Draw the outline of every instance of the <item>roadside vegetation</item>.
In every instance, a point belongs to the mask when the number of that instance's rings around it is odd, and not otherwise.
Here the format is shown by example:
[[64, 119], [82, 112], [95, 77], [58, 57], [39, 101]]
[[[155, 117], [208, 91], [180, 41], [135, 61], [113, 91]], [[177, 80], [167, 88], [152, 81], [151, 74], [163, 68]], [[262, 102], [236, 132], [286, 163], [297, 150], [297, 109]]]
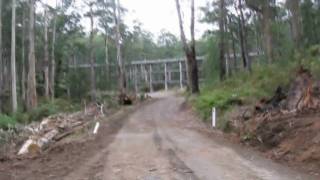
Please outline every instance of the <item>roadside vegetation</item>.
[[[223, 117], [224, 113], [232, 108], [237, 105], [251, 104], [264, 97], [270, 97], [274, 92], [278, 86], [288, 84], [290, 78], [294, 72], [294, 69], [297, 67], [295, 62], [291, 62], [284, 68], [276, 64], [270, 65], [255, 65], [251, 74], [247, 72], [238, 72], [226, 80], [222, 82], [217, 82], [207, 86], [203, 86], [202, 93], [198, 97], [193, 99], [192, 102], [194, 106], [204, 120], [208, 121], [211, 116], [211, 111], [212, 107], [216, 107], [219, 111], [219, 117]], [[223, 121], [218, 121], [218, 127], [224, 129], [226, 124], [227, 119], [223, 119]]]
[[195, 109], [203, 119], [206, 122], [211, 120], [211, 111], [214, 106], [218, 109], [218, 118], [219, 120], [217, 125], [219, 129], [228, 131], [230, 118], [224, 116], [238, 106], [255, 105], [260, 99], [272, 97], [279, 86], [280, 87], [287, 89], [289, 88], [289, 83], [293, 80], [298, 69], [302, 66], [310, 71], [315, 79], [320, 79], [320, 46], [313, 46], [305, 53], [304, 57], [298, 57], [272, 64], [254, 64], [253, 69], [251, 73], [244, 71], [236, 72], [229, 77], [224, 81], [219, 81], [219, 79], [209, 80], [212, 83], [208, 83], [202, 87], [200, 96], [189, 98]]
[[28, 112], [17, 112], [9, 116], [9, 115], [0, 114], [0, 128], [3, 129], [14, 128], [17, 123], [20, 124], [28, 124], [34, 121], [40, 121], [44, 118], [55, 114], [64, 112], [64, 113], [77, 111], [80, 110], [80, 104], [72, 102], [67, 100], [61, 99], [55, 99], [54, 101], [50, 101], [44, 100], [38, 105], [38, 107]]

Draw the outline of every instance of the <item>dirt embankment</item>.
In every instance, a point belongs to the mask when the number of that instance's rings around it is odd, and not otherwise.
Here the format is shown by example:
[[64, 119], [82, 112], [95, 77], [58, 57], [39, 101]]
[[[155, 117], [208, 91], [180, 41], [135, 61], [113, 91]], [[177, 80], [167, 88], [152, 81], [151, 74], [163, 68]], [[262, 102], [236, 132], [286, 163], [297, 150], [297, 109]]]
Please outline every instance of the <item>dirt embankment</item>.
[[242, 143], [253, 146], [263, 152], [269, 157], [278, 161], [287, 163], [290, 165], [298, 167], [315, 174], [320, 174], [320, 81], [314, 79], [309, 71], [301, 67], [298, 71], [295, 77], [288, 88], [279, 87], [272, 98], [268, 99], [263, 99], [254, 106], [241, 112], [232, 122], [233, 127], [239, 136]]

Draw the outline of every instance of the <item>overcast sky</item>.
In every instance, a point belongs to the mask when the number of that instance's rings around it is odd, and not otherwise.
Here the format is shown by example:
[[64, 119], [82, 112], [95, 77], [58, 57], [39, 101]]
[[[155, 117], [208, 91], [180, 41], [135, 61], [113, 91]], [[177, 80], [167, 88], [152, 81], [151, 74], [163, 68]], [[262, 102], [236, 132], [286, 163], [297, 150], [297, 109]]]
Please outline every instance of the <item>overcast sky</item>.
[[[129, 12], [124, 19], [130, 24], [136, 19], [142, 23], [144, 28], [150, 31], [156, 35], [158, 35], [161, 30], [165, 29], [179, 36], [179, 30], [177, 14], [175, 3], [175, 0], [121, 0], [121, 4], [129, 10]], [[190, 5], [189, 0], [181, 0], [185, 26], [186, 30], [189, 36], [190, 16]], [[207, 0], [195, 0], [196, 6], [197, 7], [196, 12], [196, 20], [200, 20], [202, 13], [198, 10], [200, 6], [205, 6]], [[196, 36], [200, 37], [207, 28], [206, 26], [197, 22], [196, 25]]]
[[[175, 0], [120, 0], [121, 5], [125, 7], [128, 11], [126, 15], [123, 18], [125, 22], [129, 27], [132, 26], [134, 21], [137, 20], [143, 24], [143, 28], [151, 32], [155, 35], [159, 35], [160, 31], [164, 29], [177, 35], [179, 35], [179, 30], [178, 21], [175, 3]], [[201, 18], [202, 14], [199, 9], [199, 7], [204, 6], [208, 0], [195, 0], [196, 12], [196, 38], [200, 38], [204, 31], [208, 29], [208, 26], [197, 22]], [[187, 36], [189, 36], [190, 16], [190, 0], [180, 0], [181, 3]], [[84, 7], [81, 7], [81, 0], [76, 0], [76, 3], [79, 9], [82, 9], [82, 13]], [[55, 0], [49, 0], [47, 1], [50, 5], [55, 6]], [[89, 27], [85, 25], [89, 23], [87, 18], [83, 20], [84, 27]]]

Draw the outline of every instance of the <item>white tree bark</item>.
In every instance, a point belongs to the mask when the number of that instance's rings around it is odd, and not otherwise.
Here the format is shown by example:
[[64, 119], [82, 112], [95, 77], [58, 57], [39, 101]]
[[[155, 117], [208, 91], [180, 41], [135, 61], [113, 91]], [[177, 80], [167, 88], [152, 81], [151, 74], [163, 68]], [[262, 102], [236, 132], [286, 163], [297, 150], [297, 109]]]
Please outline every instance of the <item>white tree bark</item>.
[[25, 63], [26, 65], [25, 58], [25, 51], [26, 33], [26, 29], [25, 31], [26, 25], [26, 20], [25, 9], [23, 9], [22, 16], [22, 48], [21, 54], [22, 66], [21, 81], [21, 85], [22, 101], [25, 102], [26, 100], [26, 68]]
[[48, 26], [47, 9], [49, 8], [45, 7], [45, 12], [44, 19], [45, 17], [44, 28], [44, 52], [45, 50], [44, 55], [44, 78], [45, 96], [48, 100], [49, 98], [49, 57], [48, 40]]
[[93, 51], [93, 45], [94, 31], [93, 8], [92, 10], [93, 3], [91, 3], [89, 4], [90, 8], [90, 26], [91, 30], [90, 35], [90, 40], [89, 44], [90, 52], [90, 70], [91, 88], [91, 99], [92, 101], [96, 101], [96, 90], [95, 73], [95, 69], [94, 65], [95, 63]]
[[29, 22], [29, 54], [28, 58], [29, 64], [28, 69], [29, 67], [28, 75], [27, 94], [27, 109], [30, 110], [31, 110], [37, 106], [37, 101], [36, 82], [36, 74], [35, 65], [36, 61], [35, 54], [35, 44], [34, 35], [35, 15], [35, 0], [29, 0], [29, 17], [30, 15]]
[[4, 66], [2, 55], [2, 0], [0, 0], [0, 113], [2, 110], [2, 98], [1, 100], [2, 92], [4, 84], [3, 79], [4, 81], [3, 74], [3, 69], [4, 71], [3, 64]]
[[11, 47], [11, 86], [12, 105], [12, 110], [14, 113], [17, 112], [18, 105], [17, 104], [17, 96], [16, 77], [16, 0], [12, 0], [12, 25]]
[[51, 98], [51, 100], [54, 100], [55, 94], [55, 51], [56, 33], [57, 15], [58, 4], [58, 0], [56, 0], [56, 8], [54, 16], [53, 32], [52, 36], [51, 53], [50, 70], [50, 83], [49, 87]]
[[119, 82], [119, 90], [121, 95], [126, 94], [126, 85], [125, 74], [123, 64], [121, 48], [121, 38], [120, 25], [121, 15], [120, 4], [120, 0], [117, 0], [117, 4], [114, 0], [114, 19], [116, 23], [116, 35], [117, 53], [118, 71], [119, 75], [119, 79], [118, 84]]
[[106, 68], [106, 72], [107, 70], [106, 74], [109, 76], [106, 78], [110, 79], [109, 75], [110, 77], [110, 73], [109, 70], [110, 72], [109, 65], [110, 67], [109, 60], [109, 54], [108, 43], [108, 39], [107, 30], [106, 32], [106, 36], [105, 39], [106, 37], [105, 42], [105, 54], [106, 58], [105, 56]]
[[53, 101], [55, 94], [55, 88], [54, 90], [55, 84], [55, 49], [56, 33], [56, 16], [55, 14], [54, 20], [53, 31], [51, 49], [51, 54], [50, 69], [51, 67], [50, 74], [50, 92], [51, 98]]
[[199, 92], [198, 68], [196, 59], [195, 40], [195, 4], [194, 0], [191, 0], [191, 24], [190, 28], [191, 34], [191, 42], [189, 43], [188, 44], [187, 39], [184, 30], [182, 15], [181, 11], [180, 0], [175, 0], [176, 4], [176, 8], [177, 10], [179, 23], [181, 40], [186, 57], [187, 70], [188, 88], [192, 93], [199, 93]]

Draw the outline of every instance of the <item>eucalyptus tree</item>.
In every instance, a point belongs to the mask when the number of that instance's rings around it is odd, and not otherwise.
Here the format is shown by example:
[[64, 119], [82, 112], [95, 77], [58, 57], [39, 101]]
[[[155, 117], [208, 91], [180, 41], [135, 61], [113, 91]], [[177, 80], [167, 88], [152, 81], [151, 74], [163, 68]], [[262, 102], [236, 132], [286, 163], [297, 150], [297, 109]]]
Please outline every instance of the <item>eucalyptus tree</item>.
[[28, 72], [27, 91], [27, 110], [31, 110], [36, 107], [38, 102], [37, 101], [36, 81], [36, 73], [35, 66], [36, 62], [35, 51], [35, 35], [34, 31], [35, 21], [35, 0], [29, 0], [29, 46], [28, 65]]
[[295, 48], [298, 49], [301, 47], [302, 29], [302, 19], [301, 15], [300, 4], [301, 0], [286, 0], [286, 4], [290, 12], [291, 16], [291, 30], [293, 41], [295, 45]]
[[263, 34], [264, 40], [263, 42], [265, 50], [266, 55], [269, 63], [272, 63], [274, 60], [273, 39], [272, 24], [274, 15], [273, 12], [275, 2], [270, 0], [263, 0], [259, 1], [253, 0], [246, 0], [246, 4], [249, 8], [258, 13], [261, 17], [261, 23]]
[[169, 58], [180, 57], [184, 54], [181, 53], [182, 46], [181, 48], [181, 43], [176, 35], [173, 34], [169, 32], [163, 30], [160, 35], [159, 35], [157, 40], [158, 52], [158, 58]]
[[244, 16], [245, 4], [246, 3], [242, 1], [244, 0], [238, 0], [238, 6], [237, 8], [239, 16], [239, 35], [240, 43], [241, 55], [243, 62], [244, 68], [251, 72], [252, 71], [251, 60], [248, 53], [249, 49], [248, 48], [246, 24], [246, 20]]
[[[117, 50], [117, 54], [118, 72], [118, 82], [120, 97], [122, 97], [125, 95], [126, 95], [127, 88], [125, 72], [123, 60], [122, 55], [122, 48], [123, 38], [122, 40], [120, 25], [121, 27], [121, 7], [120, 0], [113, 0], [113, 14], [114, 20], [116, 27], [116, 33], [115, 38]], [[119, 100], [122, 101], [122, 99]]]
[[3, 84], [4, 79], [3, 74], [3, 64], [4, 66], [2, 55], [3, 55], [2, 50], [2, 28], [3, 30], [2, 25], [2, 16], [3, 8], [3, 4], [2, 0], [0, 0], [0, 112], [2, 111], [2, 100], [1, 96], [2, 97], [4, 82]]
[[57, 23], [57, 19], [58, 17], [57, 12], [59, 7], [58, 6], [58, 0], [56, 0], [56, 9], [52, 12], [54, 13], [53, 22], [52, 35], [51, 54], [50, 67], [49, 74], [50, 72], [49, 83], [49, 91], [52, 101], [55, 97], [55, 79], [56, 73], [55, 75], [56, 69], [56, 64], [55, 53], [56, 39]]
[[[208, 31], [209, 35], [213, 37], [216, 40], [219, 52], [219, 56], [218, 59], [220, 79], [223, 80], [227, 75], [232, 73], [237, 67], [237, 56], [238, 52], [237, 51], [239, 42], [239, 24], [238, 15], [234, 9], [233, 5], [238, 4], [234, 1], [222, 1], [212, 1], [205, 6], [201, 8], [205, 15], [200, 21], [213, 25], [213, 29]], [[244, 68], [247, 65], [246, 60], [244, 63]], [[233, 69], [231, 68], [233, 65]], [[233, 62], [232, 64], [231, 59]]]
[[26, 104], [26, 88], [27, 90], [26, 83], [27, 76], [26, 65], [26, 37], [27, 21], [26, 2], [22, 2], [21, 5], [22, 16], [21, 29], [22, 29], [21, 36], [21, 72], [20, 77], [21, 77], [20, 81], [21, 91], [21, 97], [23, 104]]
[[91, 98], [92, 101], [96, 101], [96, 95], [97, 97], [96, 90], [97, 92], [96, 88], [95, 67], [95, 63], [93, 47], [93, 40], [95, 32], [94, 27], [94, 18], [95, 14], [93, 9], [95, 4], [95, 2], [94, 1], [90, 1], [86, 3], [89, 8], [89, 12], [85, 14], [90, 20], [90, 26], [89, 45], [89, 51], [90, 69], [90, 84], [91, 90], [90, 94]]
[[219, 3], [219, 7], [220, 11], [219, 16], [219, 32], [220, 30], [219, 37], [220, 37], [219, 44], [219, 56], [220, 74], [220, 79], [223, 80], [225, 79], [226, 75], [226, 71], [225, 54], [226, 56], [225, 50], [226, 46], [225, 37], [226, 28], [225, 30], [226, 12], [226, 5], [225, 0], [220, 0]]
[[112, 11], [113, 6], [112, 5], [112, 1], [110, 0], [98, 0], [97, 3], [98, 7], [97, 14], [99, 18], [99, 26], [104, 30], [105, 40], [105, 57], [106, 69], [108, 76], [107, 78], [110, 80], [110, 65], [109, 54], [109, 50], [108, 45], [109, 47], [109, 42], [110, 36], [112, 32], [112, 27], [111, 27], [114, 22]]
[[12, 16], [11, 41], [11, 87], [12, 105], [12, 110], [14, 113], [16, 112], [18, 108], [17, 97], [17, 92], [16, 67], [16, 0], [12, 0]]
[[48, 9], [47, 5], [45, 5], [44, 16], [44, 78], [45, 96], [48, 100], [50, 95], [50, 91], [49, 70], [49, 47], [48, 27], [49, 29], [48, 25], [49, 21], [48, 14]]
[[183, 49], [185, 53], [186, 57], [188, 73], [188, 87], [191, 92], [195, 94], [200, 92], [199, 91], [199, 86], [198, 67], [196, 58], [195, 41], [195, 11], [194, 0], [191, 0], [191, 24], [190, 28], [191, 36], [191, 41], [189, 44], [187, 41], [184, 28], [182, 16], [180, 2], [179, 0], [175, 0], [176, 4], [176, 7], [178, 15], [180, 31], [181, 39], [183, 45]]
[[303, 44], [307, 47], [308, 47], [319, 44], [320, 42], [320, 15], [320, 5], [319, 1], [307, 0], [303, 0], [300, 6], [302, 19], [303, 42]]

